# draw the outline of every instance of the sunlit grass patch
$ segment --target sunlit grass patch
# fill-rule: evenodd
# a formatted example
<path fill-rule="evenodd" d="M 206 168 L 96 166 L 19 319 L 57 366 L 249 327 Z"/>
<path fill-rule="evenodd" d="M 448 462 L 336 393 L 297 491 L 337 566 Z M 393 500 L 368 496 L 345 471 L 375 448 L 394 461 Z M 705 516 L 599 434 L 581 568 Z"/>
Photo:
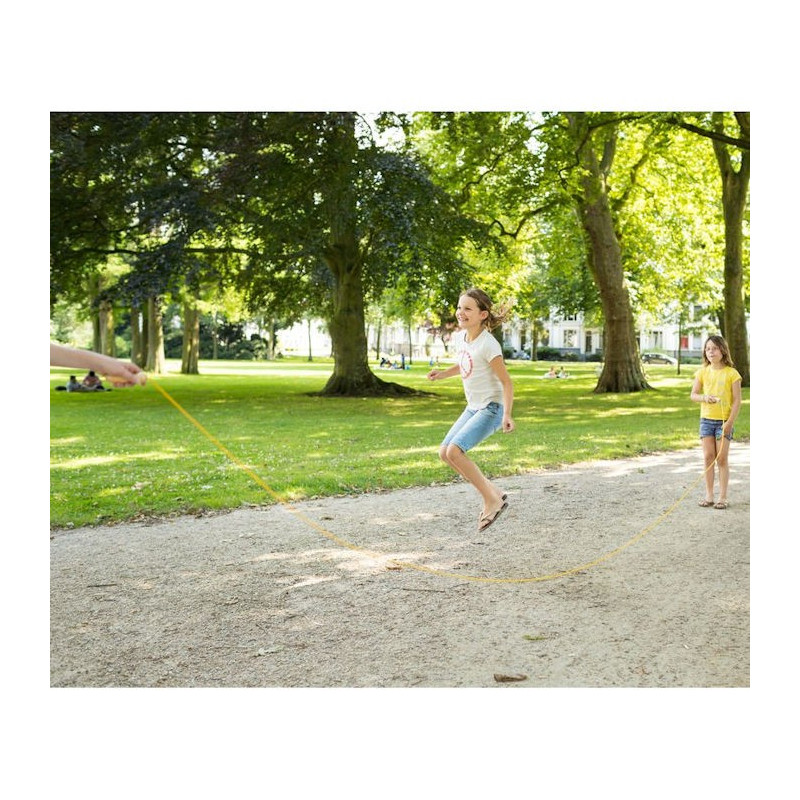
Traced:
<path fill-rule="evenodd" d="M 203 362 L 200 377 L 170 373 L 156 380 L 211 435 L 273 490 L 289 501 L 334 494 L 381 491 L 453 480 L 453 474 L 438 458 L 439 443 L 464 406 L 462 383 L 457 378 L 432 384 L 426 379 L 427 363 L 405 371 L 377 371 L 382 378 L 436 393 L 434 397 L 396 398 L 325 398 L 311 395 L 321 389 L 331 371 L 331 362 L 309 365 L 307 361 L 287 359 L 272 363 Z M 51 392 L 51 522 L 54 526 L 93 524 L 156 515 L 237 508 L 242 505 L 273 503 L 275 499 L 160 395 L 152 385 L 146 387 L 87 395 Z M 569 364 L 570 380 L 539 380 L 550 364 L 514 362 L 508 366 L 515 386 L 514 416 L 518 429 L 512 434 L 496 434 L 472 453 L 487 476 L 507 475 L 584 460 L 614 458 L 697 445 L 698 406 L 690 402 L 691 370 L 678 377 L 673 366 L 647 369 L 654 391 L 623 395 L 593 395 L 596 378 L 593 364 Z M 749 390 L 745 390 L 745 402 L 736 426 L 736 440 L 749 438 Z M 64 382 L 63 371 L 51 373 L 51 386 Z"/>

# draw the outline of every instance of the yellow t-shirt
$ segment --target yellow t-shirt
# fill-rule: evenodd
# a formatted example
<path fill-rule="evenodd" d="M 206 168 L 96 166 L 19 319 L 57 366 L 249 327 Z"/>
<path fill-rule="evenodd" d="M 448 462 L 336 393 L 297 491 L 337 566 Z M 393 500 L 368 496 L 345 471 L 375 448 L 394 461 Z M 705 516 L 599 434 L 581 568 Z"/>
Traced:
<path fill-rule="evenodd" d="M 726 420 L 730 414 L 733 399 L 732 388 L 734 383 L 741 380 L 741 376 L 735 368 L 726 366 L 721 369 L 714 369 L 710 364 L 697 370 L 694 377 L 700 377 L 701 387 L 701 394 L 716 396 L 720 400 L 716 403 L 701 403 L 700 417 L 715 420 Z"/>

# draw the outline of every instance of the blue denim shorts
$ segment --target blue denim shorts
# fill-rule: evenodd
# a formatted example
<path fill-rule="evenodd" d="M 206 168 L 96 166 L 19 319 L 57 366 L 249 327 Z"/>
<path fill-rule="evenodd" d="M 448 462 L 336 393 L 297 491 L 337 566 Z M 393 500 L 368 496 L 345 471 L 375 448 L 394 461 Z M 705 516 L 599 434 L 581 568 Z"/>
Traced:
<path fill-rule="evenodd" d="M 466 409 L 452 426 L 442 442 L 442 447 L 451 444 L 458 446 L 464 453 L 470 450 L 502 427 L 503 411 L 503 405 L 496 402 L 490 402 L 487 406 L 479 410 Z"/>
<path fill-rule="evenodd" d="M 699 438 L 712 437 L 719 440 L 722 438 L 722 432 L 724 421 L 705 418 L 700 418 Z M 733 439 L 733 427 L 730 435 L 726 437 L 729 441 Z"/>

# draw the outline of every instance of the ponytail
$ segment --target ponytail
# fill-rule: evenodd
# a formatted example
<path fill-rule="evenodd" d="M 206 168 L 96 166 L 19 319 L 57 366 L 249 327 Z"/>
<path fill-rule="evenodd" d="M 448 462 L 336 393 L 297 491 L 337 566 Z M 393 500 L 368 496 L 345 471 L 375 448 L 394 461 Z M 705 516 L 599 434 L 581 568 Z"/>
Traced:
<path fill-rule="evenodd" d="M 492 331 L 503 323 L 508 316 L 510 309 L 503 306 L 499 306 L 496 311 L 493 311 L 493 304 L 487 293 L 480 289 L 476 288 L 470 288 L 461 294 L 471 297 L 476 303 L 480 311 L 486 311 L 488 315 L 482 324 L 487 330 Z"/>

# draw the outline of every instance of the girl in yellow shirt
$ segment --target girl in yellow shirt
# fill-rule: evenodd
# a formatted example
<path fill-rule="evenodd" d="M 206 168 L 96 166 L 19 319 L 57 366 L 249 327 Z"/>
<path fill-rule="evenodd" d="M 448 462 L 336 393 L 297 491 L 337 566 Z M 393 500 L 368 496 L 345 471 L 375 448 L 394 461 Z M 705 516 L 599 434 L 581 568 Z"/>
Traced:
<path fill-rule="evenodd" d="M 731 359 L 728 345 L 723 337 L 714 335 L 706 340 L 703 353 L 703 366 L 695 373 L 691 396 L 692 401 L 701 403 L 700 433 L 705 463 L 705 498 L 699 502 L 700 507 L 728 508 L 727 492 L 729 479 L 728 453 L 733 434 L 733 426 L 741 405 L 741 376 L 735 368 Z M 719 476 L 719 499 L 714 502 L 714 471 L 713 466 L 715 459 Z"/>

